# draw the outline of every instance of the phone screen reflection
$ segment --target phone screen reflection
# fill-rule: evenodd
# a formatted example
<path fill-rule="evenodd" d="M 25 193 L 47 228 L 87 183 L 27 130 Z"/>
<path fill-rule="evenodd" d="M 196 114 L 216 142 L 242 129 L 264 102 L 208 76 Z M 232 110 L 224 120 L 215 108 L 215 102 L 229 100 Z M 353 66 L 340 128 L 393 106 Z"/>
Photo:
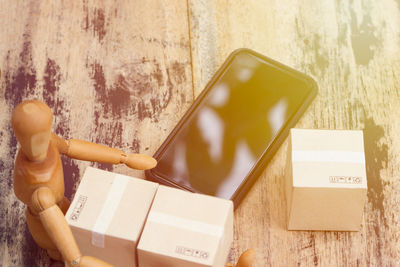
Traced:
<path fill-rule="evenodd" d="M 157 166 L 154 170 L 158 175 L 172 180 L 183 187 L 190 188 L 197 192 L 230 199 L 236 190 L 247 176 L 268 147 L 285 124 L 297 111 L 311 90 L 305 82 L 248 53 L 242 53 L 235 56 L 229 66 L 215 82 L 203 100 L 177 133 L 159 157 Z"/>

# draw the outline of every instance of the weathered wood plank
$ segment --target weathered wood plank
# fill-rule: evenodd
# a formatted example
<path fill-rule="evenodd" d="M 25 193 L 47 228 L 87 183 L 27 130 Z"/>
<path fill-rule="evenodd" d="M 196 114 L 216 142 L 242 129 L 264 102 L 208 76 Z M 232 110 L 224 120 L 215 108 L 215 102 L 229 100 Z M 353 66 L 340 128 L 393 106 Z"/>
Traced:
<path fill-rule="evenodd" d="M 196 95 L 198 95 L 217 68 L 234 49 L 248 47 L 313 76 L 319 85 L 319 95 L 296 127 L 305 128 L 344 129 L 364 129 L 368 181 L 369 191 L 361 231 L 353 233 L 339 232 L 286 232 L 286 207 L 283 181 L 287 144 L 283 145 L 235 213 L 235 240 L 233 256 L 236 260 L 240 252 L 249 247 L 255 248 L 257 252 L 257 266 L 396 266 L 400 264 L 400 178 L 400 161 L 398 157 L 400 146 L 398 139 L 400 107 L 400 2 L 391 0 L 381 1 L 276 1 L 272 0 L 228 1 L 190 0 L 190 31 L 193 60 L 193 79 Z"/>
<path fill-rule="evenodd" d="M 13 108 L 24 99 L 35 98 L 44 100 L 54 111 L 54 131 L 66 138 L 80 138 L 121 148 L 127 151 L 152 155 L 193 100 L 190 48 L 188 33 L 187 7 L 185 1 L 168 1 L 168 5 L 159 0 L 145 1 L 0 1 L 0 69 L 2 73 L 0 84 L 0 155 L 1 160 L 0 201 L 0 238 L 0 266 L 47 266 L 55 263 L 50 261 L 42 250 L 35 245 L 27 230 L 24 214 L 25 208 L 15 197 L 12 188 L 12 170 L 17 144 L 10 126 L 10 115 Z M 89 163 L 72 160 L 64 157 L 63 161 L 67 197 L 71 198 L 84 169 Z M 114 167 L 96 163 L 101 168 L 123 173 L 142 175 L 122 166 Z"/>

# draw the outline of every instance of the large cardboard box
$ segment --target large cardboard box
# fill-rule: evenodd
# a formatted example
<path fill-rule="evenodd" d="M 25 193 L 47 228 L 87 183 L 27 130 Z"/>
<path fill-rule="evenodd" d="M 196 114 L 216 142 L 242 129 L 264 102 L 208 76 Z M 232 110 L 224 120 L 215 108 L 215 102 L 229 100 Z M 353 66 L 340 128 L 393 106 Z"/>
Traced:
<path fill-rule="evenodd" d="M 83 255 L 94 256 L 110 263 L 116 266 L 136 266 L 136 248 L 149 210 L 157 189 L 158 184 L 126 176 L 88 167 L 85 172 L 74 198 L 66 215 L 66 218 L 71 228 L 72 232 Z"/>
<path fill-rule="evenodd" d="M 288 230 L 324 230 L 355 231 L 359 230 L 367 191 L 367 184 L 364 151 L 363 135 L 362 131 L 332 130 L 316 130 L 292 129 L 290 135 L 286 182 L 286 190 L 288 225 Z"/>
<path fill-rule="evenodd" d="M 137 249 L 139 266 L 144 267 L 156 267 L 163 266 L 176 267 L 180 266 L 191 267 L 209 266 L 218 267 L 222 267 L 226 262 L 230 249 L 233 238 L 233 205 L 231 201 L 218 198 L 184 191 L 160 185 L 157 191 L 152 207 L 150 211 Z"/>

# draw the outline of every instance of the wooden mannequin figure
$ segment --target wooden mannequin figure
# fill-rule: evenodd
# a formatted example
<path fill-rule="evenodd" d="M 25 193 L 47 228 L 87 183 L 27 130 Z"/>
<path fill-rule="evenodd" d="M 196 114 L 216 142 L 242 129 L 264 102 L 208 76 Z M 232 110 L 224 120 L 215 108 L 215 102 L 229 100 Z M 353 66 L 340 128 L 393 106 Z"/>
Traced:
<path fill-rule="evenodd" d="M 143 170 L 155 167 L 157 163 L 155 159 L 149 156 L 140 154 L 127 154 L 117 149 L 80 140 L 65 140 L 51 132 L 53 116 L 49 107 L 43 102 L 36 100 L 29 100 L 21 103 L 14 109 L 12 116 L 12 126 L 17 139 L 21 146 L 16 157 L 14 168 L 14 191 L 17 198 L 27 205 L 26 218 L 29 230 L 36 243 L 47 251 L 50 257 L 57 260 L 64 260 L 69 266 L 112 266 L 107 263 L 93 257 L 82 255 L 80 251 L 64 216 L 69 206 L 69 202 L 64 195 L 64 180 L 60 153 L 76 159 L 114 164 L 124 163 L 131 168 Z M 249 249 L 241 255 L 237 266 L 244 267 L 251 267 L 254 253 Z"/>
<path fill-rule="evenodd" d="M 155 167 L 156 161 L 152 157 L 139 154 L 126 154 L 120 150 L 80 140 L 70 140 L 66 141 L 51 132 L 52 121 L 53 117 L 50 108 L 42 102 L 37 100 L 30 100 L 20 103 L 14 110 L 12 116 L 12 126 L 17 139 L 21 146 L 16 158 L 14 168 L 14 191 L 17 198 L 27 205 L 26 217 L 29 230 L 36 243 L 41 247 L 46 249 L 50 257 L 57 260 L 63 260 L 71 266 L 109 266 L 109 264 L 88 256 L 82 256 L 64 216 L 70 202 L 64 197 L 64 180 L 60 153 L 77 159 L 115 164 L 123 163 L 132 168 L 144 170 Z"/>

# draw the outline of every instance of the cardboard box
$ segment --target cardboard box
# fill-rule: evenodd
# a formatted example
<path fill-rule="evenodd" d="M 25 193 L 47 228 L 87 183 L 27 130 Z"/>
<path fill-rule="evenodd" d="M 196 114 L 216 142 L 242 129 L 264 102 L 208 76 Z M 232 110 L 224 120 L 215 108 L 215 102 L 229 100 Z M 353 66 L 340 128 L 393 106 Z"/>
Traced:
<path fill-rule="evenodd" d="M 192 193 L 160 185 L 158 189 L 137 249 L 139 266 L 144 267 L 174 266 L 197 267 L 204 266 L 222 267 L 226 262 L 230 249 L 233 238 L 233 205 L 231 201 L 226 200 L 204 195 Z"/>
<path fill-rule="evenodd" d="M 79 247 L 83 255 L 94 256 L 116 266 L 136 266 L 136 247 L 146 219 L 149 210 L 159 184 L 143 180 L 88 167 L 85 172 L 74 198 L 66 215 L 67 220 Z"/>
<path fill-rule="evenodd" d="M 361 223 L 363 210 L 367 192 L 367 184 L 365 164 L 363 136 L 362 131 L 331 130 L 316 130 L 292 129 L 290 135 L 286 182 L 286 190 L 288 225 L 288 230 L 323 230 L 358 231 Z"/>

